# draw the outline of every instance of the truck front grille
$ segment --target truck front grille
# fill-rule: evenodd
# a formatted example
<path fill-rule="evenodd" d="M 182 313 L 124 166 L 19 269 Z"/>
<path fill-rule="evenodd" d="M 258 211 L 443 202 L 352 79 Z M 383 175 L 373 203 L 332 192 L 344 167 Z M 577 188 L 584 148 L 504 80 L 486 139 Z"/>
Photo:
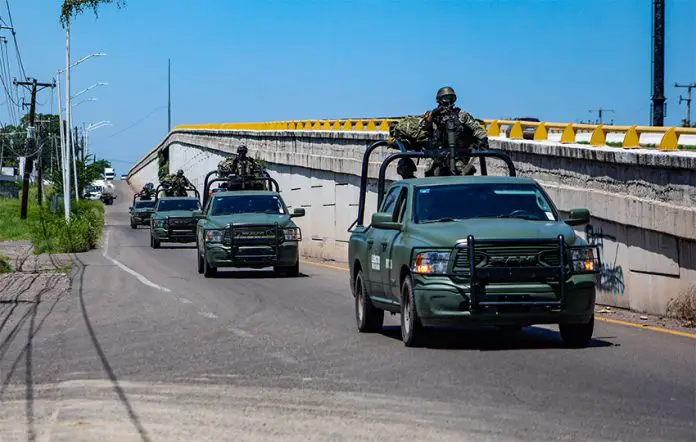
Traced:
<path fill-rule="evenodd" d="M 558 246 L 554 244 L 548 245 L 520 246 L 485 245 L 476 246 L 474 251 L 475 267 L 478 268 L 501 267 L 555 267 L 560 265 L 560 256 Z M 461 248 L 456 253 L 453 266 L 453 273 L 457 274 L 466 275 L 470 274 L 470 267 L 469 250 L 466 248 Z"/>

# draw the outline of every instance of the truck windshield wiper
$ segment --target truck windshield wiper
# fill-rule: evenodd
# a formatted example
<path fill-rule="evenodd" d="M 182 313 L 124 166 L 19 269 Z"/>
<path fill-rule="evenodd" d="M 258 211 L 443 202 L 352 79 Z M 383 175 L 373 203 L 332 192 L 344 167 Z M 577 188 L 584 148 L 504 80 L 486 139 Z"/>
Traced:
<path fill-rule="evenodd" d="M 429 223 L 448 222 L 460 221 L 461 220 L 457 218 L 446 217 L 438 219 L 423 221 L 422 224 Z"/>
<path fill-rule="evenodd" d="M 500 219 L 505 218 L 509 218 L 507 219 L 513 218 L 529 220 L 537 220 L 539 219 L 535 217 L 530 215 L 523 215 L 519 214 L 521 215 L 499 215 L 495 217 Z"/>

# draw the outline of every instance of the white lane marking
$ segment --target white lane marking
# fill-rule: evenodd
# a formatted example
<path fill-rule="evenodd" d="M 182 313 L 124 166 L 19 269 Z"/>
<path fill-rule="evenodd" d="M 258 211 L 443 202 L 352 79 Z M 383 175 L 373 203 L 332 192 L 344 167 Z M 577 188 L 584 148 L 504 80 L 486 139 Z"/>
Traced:
<path fill-rule="evenodd" d="M 299 362 L 294 358 L 282 352 L 275 352 L 270 355 L 286 363 L 293 364 L 298 364 Z"/>
<path fill-rule="evenodd" d="M 108 249 L 110 233 L 110 230 L 107 230 L 104 248 L 103 252 L 103 256 L 117 266 L 122 270 L 132 275 L 137 279 L 143 284 L 164 292 L 171 292 L 171 290 L 167 288 L 154 283 L 149 280 L 144 276 L 133 270 L 121 263 L 117 260 L 108 256 Z"/>
<path fill-rule="evenodd" d="M 244 330 L 235 328 L 229 328 L 228 331 L 238 336 L 245 338 L 252 338 L 255 336 L 254 335 Z"/>
<path fill-rule="evenodd" d="M 50 442 L 52 438 L 53 427 L 57 424 L 58 418 L 60 411 L 60 405 L 59 403 L 56 409 L 47 420 L 44 424 L 45 432 L 40 439 L 43 442 Z"/>
<path fill-rule="evenodd" d="M 304 382 L 308 382 L 313 380 L 313 378 L 305 377 L 307 378 L 303 378 L 302 381 Z"/>
<path fill-rule="evenodd" d="M 180 302 L 184 304 L 190 304 L 193 302 L 185 298 L 179 298 Z"/>
<path fill-rule="evenodd" d="M 210 319 L 214 319 L 218 318 L 218 316 L 211 312 L 198 312 L 198 314 Z"/>

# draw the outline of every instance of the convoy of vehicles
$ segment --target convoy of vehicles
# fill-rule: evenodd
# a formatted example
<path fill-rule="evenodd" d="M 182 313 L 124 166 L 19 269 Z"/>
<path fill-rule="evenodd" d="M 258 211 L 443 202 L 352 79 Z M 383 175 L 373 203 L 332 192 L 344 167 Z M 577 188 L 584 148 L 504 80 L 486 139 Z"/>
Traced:
<path fill-rule="evenodd" d="M 533 324 L 558 324 L 563 341 L 570 347 L 585 347 L 593 336 L 597 273 L 601 267 L 598 250 L 575 233 L 573 227 L 589 222 L 589 210 L 573 209 L 567 219 L 562 218 L 550 197 L 534 179 L 516 176 L 515 166 L 505 153 L 493 150 L 433 149 L 407 151 L 397 139 L 396 144 L 400 151 L 387 156 L 379 168 L 377 208 L 368 225 L 364 223 L 370 153 L 388 144 L 383 141 L 372 144 L 364 153 L 357 220 L 351 225 L 348 258 L 358 332 L 376 332 L 382 329 L 385 311 L 400 315 L 402 340 L 407 347 L 420 345 L 432 326 L 489 325 L 514 331 Z M 299 244 L 303 234 L 292 218 L 306 215 L 304 209 L 288 210 L 276 181 L 269 176 L 243 177 L 212 170 L 205 178 L 202 206 L 199 193 L 193 185 L 187 190 L 196 196 L 160 196 L 161 185 L 156 188 L 154 202 L 136 201 L 130 209 L 132 227 L 149 222 L 152 248 L 159 248 L 162 242 L 196 243 L 198 272 L 212 278 L 219 268 L 273 268 L 276 273 L 294 277 L 299 275 Z M 445 152 L 479 159 L 481 175 L 410 178 L 394 182 L 385 190 L 386 169 L 393 161 L 403 158 L 436 158 Z M 510 176 L 487 176 L 487 157 L 504 161 Z"/>
<path fill-rule="evenodd" d="M 589 213 L 585 208 L 570 211 L 570 218 L 563 220 L 548 195 L 534 179 L 517 177 L 513 163 L 504 153 L 495 151 L 467 151 L 466 155 L 480 158 L 482 176 L 458 176 L 418 178 L 397 181 L 384 193 L 385 172 L 389 163 L 401 157 L 420 158 L 438 155 L 424 151 L 408 151 L 403 150 L 386 157 L 381 167 L 378 185 L 378 212 L 374 213 L 368 226 L 363 223 L 367 182 L 367 173 L 362 176 L 358 218 L 353 225 L 349 245 L 350 282 L 354 297 L 357 327 L 361 333 L 381 330 L 385 311 L 401 314 L 402 340 L 407 347 L 422 343 L 428 327 L 440 325 L 453 326 L 480 324 L 516 329 L 535 324 L 558 324 L 564 341 L 573 348 L 587 345 L 593 334 L 596 275 L 600 267 L 598 251 L 575 233 L 571 226 L 589 222 Z M 486 157 L 502 159 L 509 168 L 509 177 L 486 177 Z M 366 150 L 363 167 L 365 173 L 371 152 L 386 143 L 379 141 Z"/>

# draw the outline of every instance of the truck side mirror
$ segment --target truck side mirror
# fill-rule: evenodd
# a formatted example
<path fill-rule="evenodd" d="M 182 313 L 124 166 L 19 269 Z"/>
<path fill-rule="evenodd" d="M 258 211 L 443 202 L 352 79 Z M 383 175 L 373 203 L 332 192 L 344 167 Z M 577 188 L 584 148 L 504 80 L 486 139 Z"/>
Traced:
<path fill-rule="evenodd" d="M 290 216 L 293 217 L 304 217 L 305 215 L 305 209 L 303 208 L 295 208 L 293 212 Z"/>
<path fill-rule="evenodd" d="M 376 212 L 372 214 L 371 224 L 373 227 L 394 230 L 401 230 L 401 224 L 397 223 L 392 220 L 392 214 L 387 213 L 383 212 Z"/>
<path fill-rule="evenodd" d="M 571 209 L 570 211 L 569 218 L 565 220 L 566 224 L 573 226 L 577 226 L 589 223 L 590 219 L 590 213 L 588 209 L 581 208 L 577 209 Z"/>

